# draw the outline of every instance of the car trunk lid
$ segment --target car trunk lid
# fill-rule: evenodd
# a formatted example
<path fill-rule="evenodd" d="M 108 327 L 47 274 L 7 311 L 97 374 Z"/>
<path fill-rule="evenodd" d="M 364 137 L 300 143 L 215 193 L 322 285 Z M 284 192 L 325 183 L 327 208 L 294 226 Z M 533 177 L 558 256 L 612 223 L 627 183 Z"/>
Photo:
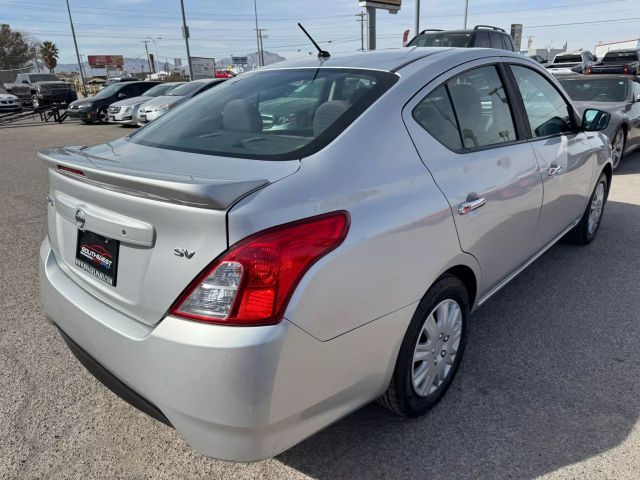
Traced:
<path fill-rule="evenodd" d="M 274 162 L 193 154 L 131 144 L 124 139 L 92 148 L 77 147 L 43 150 L 39 154 L 49 169 L 50 184 L 48 221 L 50 243 L 63 270 L 80 286 L 109 305 L 144 323 L 153 325 L 162 319 L 173 302 L 202 269 L 228 248 L 226 213 L 231 205 L 248 194 L 297 171 L 299 161 Z"/>

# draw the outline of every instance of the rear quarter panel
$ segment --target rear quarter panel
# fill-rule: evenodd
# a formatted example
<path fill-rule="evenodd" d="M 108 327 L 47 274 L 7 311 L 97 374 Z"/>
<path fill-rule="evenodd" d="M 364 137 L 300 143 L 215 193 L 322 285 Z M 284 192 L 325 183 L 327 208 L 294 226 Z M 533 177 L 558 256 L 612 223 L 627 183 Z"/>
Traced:
<path fill-rule="evenodd" d="M 326 148 L 318 153 L 302 160 L 300 171 L 242 200 L 229 213 L 229 243 L 233 244 L 250 234 L 272 226 L 323 213 L 346 209 L 351 215 L 350 230 L 343 244 L 318 262 L 309 270 L 294 293 L 285 312 L 285 317 L 318 339 L 328 340 L 400 309 L 419 300 L 438 277 L 451 266 L 462 263 L 473 269 L 479 279 L 479 269 L 473 258 L 461 252 L 449 205 L 419 158 L 401 119 L 401 109 L 407 98 L 407 90 L 393 88 Z"/>

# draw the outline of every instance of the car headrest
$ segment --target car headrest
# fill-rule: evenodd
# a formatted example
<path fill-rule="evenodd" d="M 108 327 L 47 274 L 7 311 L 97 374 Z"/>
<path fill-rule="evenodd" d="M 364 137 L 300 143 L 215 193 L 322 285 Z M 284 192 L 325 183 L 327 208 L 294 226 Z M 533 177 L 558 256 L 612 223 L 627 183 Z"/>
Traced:
<path fill-rule="evenodd" d="M 365 87 L 360 87 L 353 92 L 349 100 L 351 104 L 354 104 L 369 92 L 372 89 Z"/>
<path fill-rule="evenodd" d="M 341 100 L 332 100 L 324 103 L 317 108 L 313 122 L 313 132 L 316 137 L 332 124 L 343 114 L 349 109 L 351 104 L 349 102 Z"/>
<path fill-rule="evenodd" d="M 263 126 L 262 119 L 256 106 L 241 99 L 235 99 L 227 103 L 223 110 L 223 129 L 228 130 L 246 132 L 261 132 Z"/>

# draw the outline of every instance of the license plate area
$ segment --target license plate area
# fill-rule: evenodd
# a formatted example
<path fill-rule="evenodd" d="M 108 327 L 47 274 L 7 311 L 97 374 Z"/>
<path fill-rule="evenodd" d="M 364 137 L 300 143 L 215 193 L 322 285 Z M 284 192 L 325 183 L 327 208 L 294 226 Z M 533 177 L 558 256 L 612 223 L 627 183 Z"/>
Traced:
<path fill-rule="evenodd" d="M 119 241 L 105 237 L 90 231 L 82 230 L 78 230 L 77 243 L 75 257 L 75 265 L 109 285 L 115 287 L 117 279 L 117 273 L 119 246 Z"/>

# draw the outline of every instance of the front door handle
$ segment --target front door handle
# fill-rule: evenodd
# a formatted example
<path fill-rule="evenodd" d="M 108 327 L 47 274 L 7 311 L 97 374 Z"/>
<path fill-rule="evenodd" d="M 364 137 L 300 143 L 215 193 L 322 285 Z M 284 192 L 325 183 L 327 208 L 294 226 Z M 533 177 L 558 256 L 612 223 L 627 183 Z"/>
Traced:
<path fill-rule="evenodd" d="M 547 173 L 549 177 L 553 177 L 559 175 L 562 171 L 562 166 L 554 165 L 552 165 L 547 169 Z"/>
<path fill-rule="evenodd" d="M 485 205 L 487 200 L 484 198 L 479 198 L 474 200 L 461 203 L 458 208 L 458 213 L 462 215 L 467 214 Z"/>

